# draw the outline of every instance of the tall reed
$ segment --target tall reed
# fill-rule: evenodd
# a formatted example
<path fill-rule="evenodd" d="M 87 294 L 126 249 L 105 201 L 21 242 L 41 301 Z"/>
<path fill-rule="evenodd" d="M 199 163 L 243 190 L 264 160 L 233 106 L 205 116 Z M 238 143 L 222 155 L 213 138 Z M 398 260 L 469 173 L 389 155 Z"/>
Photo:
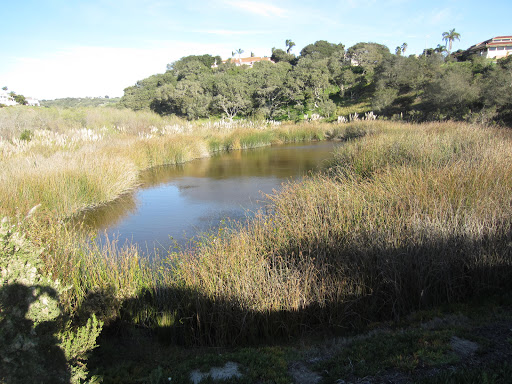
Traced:
<path fill-rule="evenodd" d="M 256 326 L 271 333 L 290 332 L 309 326 L 347 327 L 379 319 L 386 319 L 437 304 L 465 299 L 473 295 L 510 289 L 512 275 L 511 242 L 512 143 L 509 135 L 498 131 L 453 124 L 430 124 L 421 126 L 386 127 L 384 131 L 341 146 L 329 176 L 315 176 L 298 183 L 290 183 L 280 194 L 271 197 L 270 213 L 260 215 L 248 225 L 227 236 L 218 237 L 202 245 L 191 259 L 182 254 L 179 275 L 184 285 L 201 294 L 202 300 L 191 326 L 202 330 L 203 342 L 213 335 L 221 342 L 236 342 L 236 338 L 250 337 Z M 237 329 L 240 333 L 229 333 L 228 329 Z M 236 307 L 239 317 L 232 314 Z"/>
<path fill-rule="evenodd" d="M 512 267 L 511 252 L 512 139 L 509 131 L 451 123 L 417 125 L 364 121 L 335 127 L 325 124 L 248 127 L 233 126 L 197 127 L 179 129 L 149 128 L 134 133 L 105 130 L 103 137 L 45 151 L 41 145 L 13 154 L 1 163 L 2 188 L 0 192 L 3 213 L 15 214 L 17 208 L 43 204 L 41 216 L 30 219 L 29 229 L 32 239 L 43 247 L 47 270 L 72 287 L 65 301 L 72 312 L 102 312 L 104 317 L 165 329 L 174 340 L 185 343 L 230 344 L 291 335 L 324 327 L 337 329 L 363 325 L 370 321 L 398 317 L 412 310 L 464 299 L 480 294 L 502 292 L 511 288 Z M 346 138 L 325 173 L 286 185 L 278 195 L 269 196 L 269 206 L 245 226 L 232 226 L 205 237 L 194 249 L 171 254 L 161 265 L 149 265 L 134 247 L 117 247 L 114 241 L 99 247 L 77 237 L 75 231 L 67 231 L 55 217 L 67 216 L 84 207 L 104 202 L 136 185 L 138 170 L 160 164 L 177 163 L 217 151 L 256 146 L 285 141 L 320 139 L 329 136 Z"/>
<path fill-rule="evenodd" d="M 0 214 L 14 216 L 18 211 L 26 212 L 34 206 L 41 205 L 39 212 L 62 218 L 75 214 L 81 210 L 106 203 L 128 192 L 136 186 L 139 172 L 153 166 L 179 164 L 197 158 L 210 156 L 213 152 L 251 148 L 282 142 L 317 139 L 323 139 L 325 127 L 318 125 L 307 126 L 279 125 L 263 122 L 245 122 L 215 124 L 191 123 L 175 118 L 163 118 L 153 113 L 103 108 L 57 109 L 8 108 L 0 110 L 0 151 L 3 155 L 0 164 Z"/>

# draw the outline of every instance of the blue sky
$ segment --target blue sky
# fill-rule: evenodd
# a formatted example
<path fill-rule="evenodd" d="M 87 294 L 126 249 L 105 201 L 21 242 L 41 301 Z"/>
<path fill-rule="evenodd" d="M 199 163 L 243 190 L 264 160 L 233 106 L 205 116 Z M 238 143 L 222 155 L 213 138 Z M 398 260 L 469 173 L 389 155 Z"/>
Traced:
<path fill-rule="evenodd" d="M 126 0 L 26 0 L 22 1 L 5 1 L 0 7 L 0 17 L 2 28 L 0 35 L 0 87 L 5 86 L 17 93 L 42 99 L 67 97 L 122 96 L 123 89 L 152 74 L 164 72 L 168 63 L 190 54 L 210 54 L 231 57 L 231 52 L 240 48 L 246 52 L 242 55 L 270 56 L 272 47 L 285 48 L 285 39 L 292 39 L 296 44 L 292 52 L 298 54 L 305 45 L 320 40 L 344 44 L 347 48 L 361 41 L 370 41 L 387 45 L 392 51 L 404 42 L 408 44 L 407 54 L 420 54 L 425 47 L 435 47 L 442 42 L 442 32 L 455 28 L 461 35 L 461 41 L 454 41 L 453 50 L 466 48 L 485 39 L 500 35 L 512 35 L 512 0 L 492 0 L 485 2 L 473 0 L 434 0 L 428 1 L 406 0 L 343 0 L 339 1 L 285 0 L 212 0 L 206 1 Z"/>

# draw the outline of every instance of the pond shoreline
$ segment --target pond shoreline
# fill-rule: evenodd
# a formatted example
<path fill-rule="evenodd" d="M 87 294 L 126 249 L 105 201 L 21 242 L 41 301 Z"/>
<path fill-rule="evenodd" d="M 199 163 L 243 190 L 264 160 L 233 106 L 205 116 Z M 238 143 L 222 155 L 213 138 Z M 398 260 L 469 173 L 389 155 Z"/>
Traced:
<path fill-rule="evenodd" d="M 263 196 L 279 189 L 283 183 L 302 177 L 312 171 L 321 169 L 323 162 L 332 159 L 332 153 L 336 146 L 334 141 L 315 141 L 267 145 L 248 149 L 214 153 L 210 156 L 196 159 L 180 164 L 154 166 L 139 173 L 138 188 L 107 204 L 78 215 L 75 222 L 83 222 L 87 228 L 96 230 L 123 243 L 125 239 L 144 248 L 157 248 L 164 250 L 170 246 L 189 244 L 191 238 L 211 230 L 216 231 L 219 221 L 226 220 L 246 221 L 248 213 L 263 207 L 260 201 Z"/>

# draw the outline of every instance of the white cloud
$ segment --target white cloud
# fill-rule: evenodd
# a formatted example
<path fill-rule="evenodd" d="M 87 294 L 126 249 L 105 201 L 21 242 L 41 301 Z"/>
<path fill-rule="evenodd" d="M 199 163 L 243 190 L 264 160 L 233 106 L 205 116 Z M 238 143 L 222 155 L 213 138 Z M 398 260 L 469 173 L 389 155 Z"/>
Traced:
<path fill-rule="evenodd" d="M 246 1 L 226 1 L 225 3 L 233 7 L 239 8 L 254 14 L 267 17 L 275 16 L 280 17 L 287 17 L 288 11 L 282 8 L 273 5 L 260 2 Z"/>
<path fill-rule="evenodd" d="M 113 97 L 122 95 L 124 88 L 133 85 L 136 81 L 157 73 L 164 73 L 167 64 L 187 55 L 208 53 L 225 55 L 232 50 L 228 47 L 218 44 L 203 44 L 167 41 L 155 41 L 148 43 L 146 48 L 116 48 L 89 46 L 79 46 L 69 47 L 45 56 L 33 57 L 26 57 L 14 59 L 12 68 L 0 76 L 2 80 L 9 88 L 17 93 L 42 99 L 50 99 L 68 97 L 102 96 L 107 95 Z"/>

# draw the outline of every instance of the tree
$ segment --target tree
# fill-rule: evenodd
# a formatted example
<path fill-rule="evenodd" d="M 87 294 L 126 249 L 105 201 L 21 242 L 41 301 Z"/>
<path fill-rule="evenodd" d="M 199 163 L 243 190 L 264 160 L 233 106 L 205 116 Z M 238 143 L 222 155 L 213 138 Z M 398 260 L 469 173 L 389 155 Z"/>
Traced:
<path fill-rule="evenodd" d="M 397 46 L 395 50 L 395 54 L 398 56 L 401 56 L 402 52 L 402 48 L 399 46 Z"/>
<path fill-rule="evenodd" d="M 497 114 L 495 120 L 502 120 L 512 126 L 512 56 L 508 56 L 497 61 L 497 65 L 489 66 L 490 70 L 486 71 L 482 80 L 482 103 L 485 109 L 492 111 L 495 110 Z"/>
<path fill-rule="evenodd" d="M 287 48 L 286 53 L 289 54 L 290 54 L 292 47 L 296 45 L 291 39 L 287 39 L 285 42 Z"/>
<path fill-rule="evenodd" d="M 272 48 L 272 53 L 271 60 L 275 62 L 275 63 L 282 62 L 287 62 L 293 65 L 296 59 L 295 55 L 286 53 L 284 50 L 280 49 Z"/>
<path fill-rule="evenodd" d="M 404 42 L 401 47 L 401 50 L 402 54 L 405 54 L 406 48 L 407 50 L 408 44 L 405 42 Z"/>
<path fill-rule="evenodd" d="M 301 57 L 305 57 L 316 53 L 318 58 L 325 58 L 329 57 L 333 54 L 338 51 L 344 50 L 344 44 L 338 44 L 330 43 L 324 40 L 318 40 L 314 44 L 310 44 L 306 46 L 302 49 L 300 53 Z"/>
<path fill-rule="evenodd" d="M 9 94 L 16 103 L 22 105 L 27 105 L 28 103 L 28 102 L 24 96 L 11 91 Z"/>
<path fill-rule="evenodd" d="M 440 76 L 431 81 L 425 88 L 425 92 L 422 98 L 424 103 L 425 107 L 435 113 L 439 113 L 443 116 L 435 116 L 435 118 L 443 117 L 459 119 L 464 119 L 477 104 L 480 92 L 479 85 L 475 82 L 470 66 L 459 63 L 454 63 L 450 65 L 443 67 Z"/>
<path fill-rule="evenodd" d="M 211 92 L 204 87 L 208 85 L 208 79 L 204 78 L 196 80 L 185 79 L 179 82 L 175 85 L 169 84 L 159 88 L 156 96 L 152 103 L 152 109 L 161 114 L 169 114 L 173 113 L 180 116 L 183 116 L 189 119 L 195 119 L 205 117 L 209 117 L 211 104 L 213 98 Z"/>
<path fill-rule="evenodd" d="M 257 62 L 249 73 L 251 77 L 250 82 L 255 87 L 254 98 L 256 105 L 267 117 L 272 118 L 276 117 L 281 108 L 289 103 L 292 93 L 289 85 L 290 79 L 290 73 L 292 68 L 289 63 L 283 62 L 273 64 L 269 62 Z"/>
<path fill-rule="evenodd" d="M 25 97 L 26 96 L 20 95 L 14 95 L 13 97 L 16 102 L 21 105 L 27 105 L 28 103 L 28 102 Z"/>
<path fill-rule="evenodd" d="M 214 97 L 213 102 L 215 107 L 226 114 L 226 116 L 231 120 L 237 115 L 241 113 L 247 113 L 252 105 L 251 90 L 244 72 L 237 73 L 221 72 L 215 75 L 213 87 Z"/>
<path fill-rule="evenodd" d="M 241 54 L 244 53 L 244 49 L 243 51 L 240 47 L 237 51 L 234 52 L 237 53 L 239 58 L 239 62 L 241 66 Z"/>
<path fill-rule="evenodd" d="M 372 104 L 374 109 L 381 112 L 389 107 L 399 107 L 400 112 L 409 110 L 411 103 L 417 95 L 422 82 L 420 76 L 420 60 L 414 56 L 410 57 L 396 56 L 390 55 L 376 68 L 374 76 L 375 92 L 372 99 Z"/>
<path fill-rule="evenodd" d="M 153 75 L 145 79 L 137 81 L 135 85 L 124 89 L 124 94 L 119 102 L 121 106 L 135 110 L 140 110 L 149 109 L 156 96 L 158 88 L 166 84 L 176 84 L 177 80 L 172 72 L 168 72 L 161 74 Z"/>
<path fill-rule="evenodd" d="M 366 43 L 362 42 L 354 45 L 347 50 L 347 56 L 351 61 L 353 65 L 357 65 L 362 67 L 364 74 L 372 74 L 374 70 L 383 60 L 385 58 L 390 55 L 389 49 L 385 46 L 380 44 L 374 43 Z"/>
<path fill-rule="evenodd" d="M 438 44 L 436 48 L 434 50 L 435 53 L 441 53 L 441 54 L 445 52 L 447 52 L 446 46 Z"/>
<path fill-rule="evenodd" d="M 448 47 L 448 54 L 450 54 L 452 48 L 452 44 L 455 39 L 460 41 L 460 34 L 456 32 L 455 33 L 455 28 L 448 32 L 444 32 L 442 33 L 443 41 L 445 41 L 447 43 Z"/>
<path fill-rule="evenodd" d="M 354 96 L 354 92 L 351 91 L 356 85 L 360 83 L 360 79 L 361 75 L 354 72 L 358 68 L 356 67 L 347 66 L 339 69 L 341 70 L 334 76 L 334 80 L 340 89 L 339 93 L 340 97 L 345 97 L 347 91 L 349 91 L 349 95 L 351 98 Z"/>
<path fill-rule="evenodd" d="M 314 53 L 305 57 L 301 57 L 294 69 L 295 84 L 301 92 L 296 94 L 296 96 L 305 101 L 307 106 L 307 104 L 312 103 L 311 107 L 318 108 L 319 103 L 326 97 L 325 91 L 330 85 L 330 80 L 331 76 L 328 65 L 328 58 L 324 57 L 319 53 Z"/>
<path fill-rule="evenodd" d="M 207 73 L 211 71 L 212 66 L 216 63 L 221 63 L 222 61 L 221 56 L 212 56 L 208 54 L 203 55 L 190 55 L 182 58 L 172 63 L 167 65 L 167 72 L 171 72 L 180 80 L 191 75 L 197 76 L 202 73 Z"/>
<path fill-rule="evenodd" d="M 426 48 L 426 50 L 425 48 L 420 56 L 421 57 L 427 57 L 432 56 L 435 52 L 436 51 L 432 48 Z"/>

